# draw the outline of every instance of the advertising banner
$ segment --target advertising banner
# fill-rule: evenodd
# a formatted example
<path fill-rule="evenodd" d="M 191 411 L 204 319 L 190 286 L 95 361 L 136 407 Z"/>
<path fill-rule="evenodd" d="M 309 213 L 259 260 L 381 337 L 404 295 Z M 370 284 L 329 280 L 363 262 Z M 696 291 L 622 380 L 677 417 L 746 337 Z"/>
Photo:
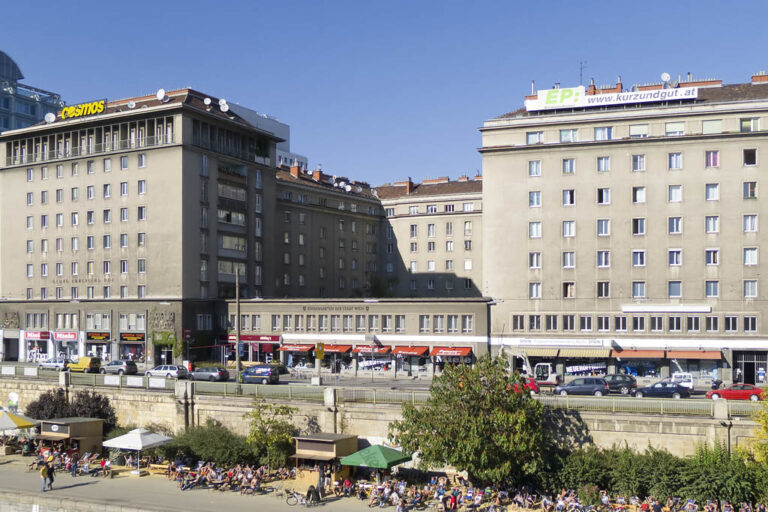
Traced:
<path fill-rule="evenodd" d="M 537 91 L 537 98 L 524 101 L 526 110 L 533 111 L 567 108 L 588 108 L 624 104 L 645 103 L 682 100 L 690 100 L 698 98 L 698 87 L 690 87 L 661 89 L 642 91 L 634 91 L 588 95 L 584 86 L 542 90 Z"/>

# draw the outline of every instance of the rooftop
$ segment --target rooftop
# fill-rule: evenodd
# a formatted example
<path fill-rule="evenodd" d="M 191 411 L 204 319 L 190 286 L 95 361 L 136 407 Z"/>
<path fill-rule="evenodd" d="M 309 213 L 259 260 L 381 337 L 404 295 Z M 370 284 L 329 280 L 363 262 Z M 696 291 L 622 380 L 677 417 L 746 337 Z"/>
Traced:
<path fill-rule="evenodd" d="M 482 176 L 478 175 L 471 179 L 465 175 L 454 181 L 446 177 L 439 178 L 431 180 L 425 180 L 421 183 L 412 182 L 410 178 L 406 181 L 396 182 L 393 184 L 386 184 L 375 188 L 376 194 L 380 200 L 389 200 L 410 197 L 417 197 L 440 196 L 475 193 L 482 193 Z"/>
<path fill-rule="evenodd" d="M 277 170 L 275 175 L 278 182 L 298 184 L 331 192 L 336 192 L 373 200 L 375 197 L 369 184 L 365 182 L 347 179 L 349 178 L 325 174 L 322 170 L 306 171 L 302 171 L 297 165 L 289 168 L 282 167 Z"/>

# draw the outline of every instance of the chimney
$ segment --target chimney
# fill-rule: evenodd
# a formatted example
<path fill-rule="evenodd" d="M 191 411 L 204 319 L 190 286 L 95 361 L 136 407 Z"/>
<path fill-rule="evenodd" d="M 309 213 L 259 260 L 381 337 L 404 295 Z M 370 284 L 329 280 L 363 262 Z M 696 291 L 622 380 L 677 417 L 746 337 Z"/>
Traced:
<path fill-rule="evenodd" d="M 300 177 L 300 168 L 298 165 L 294 165 L 290 167 L 290 174 L 293 176 L 297 178 Z"/>
<path fill-rule="evenodd" d="M 753 84 L 758 83 L 768 83 L 768 76 L 765 71 L 761 70 L 756 74 L 751 77 L 751 80 Z"/>
<path fill-rule="evenodd" d="M 621 75 L 618 75 L 617 79 L 616 88 L 618 93 L 623 92 L 623 86 L 622 82 Z"/>
<path fill-rule="evenodd" d="M 587 94 L 589 95 L 593 95 L 596 94 L 597 89 L 596 88 L 594 80 L 594 78 L 592 78 L 589 86 L 587 90 Z"/>
<path fill-rule="evenodd" d="M 483 179 L 483 178 L 482 174 L 479 174 L 479 173 L 474 176 L 473 181 L 482 181 Z"/>
<path fill-rule="evenodd" d="M 402 186 L 406 188 L 406 193 L 409 194 L 411 193 L 414 187 L 414 183 L 413 183 L 411 178 L 409 176 L 407 180 L 407 181 L 394 182 L 394 186 Z"/>
<path fill-rule="evenodd" d="M 469 179 L 467 175 L 465 174 L 460 176 L 459 176 L 457 180 L 459 182 L 465 182 L 469 181 Z"/>
<path fill-rule="evenodd" d="M 312 177 L 314 181 L 318 182 L 322 181 L 322 179 L 323 175 L 322 170 L 317 169 L 312 172 Z"/>

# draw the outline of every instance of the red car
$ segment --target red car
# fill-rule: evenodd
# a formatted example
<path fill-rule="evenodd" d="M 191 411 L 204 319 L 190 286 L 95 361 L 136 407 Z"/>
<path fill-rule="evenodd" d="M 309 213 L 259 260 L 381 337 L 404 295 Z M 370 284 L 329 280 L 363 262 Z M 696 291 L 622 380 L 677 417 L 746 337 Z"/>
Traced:
<path fill-rule="evenodd" d="M 734 400 L 749 400 L 756 401 L 765 398 L 765 392 L 760 388 L 750 384 L 734 384 L 727 388 L 708 391 L 705 396 L 709 399 L 721 399 L 719 398 Z"/>
<path fill-rule="evenodd" d="M 525 381 L 523 385 L 523 391 L 528 392 L 532 394 L 539 394 L 539 388 L 535 381 L 535 379 L 531 377 L 524 377 Z M 519 387 L 517 383 L 515 383 L 513 388 L 515 393 L 519 393 Z"/>

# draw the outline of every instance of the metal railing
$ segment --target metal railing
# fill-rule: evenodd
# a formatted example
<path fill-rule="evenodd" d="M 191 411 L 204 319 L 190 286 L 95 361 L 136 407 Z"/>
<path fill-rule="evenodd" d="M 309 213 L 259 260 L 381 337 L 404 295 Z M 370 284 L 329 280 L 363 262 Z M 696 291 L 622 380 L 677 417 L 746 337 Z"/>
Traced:
<path fill-rule="evenodd" d="M 762 406 L 759 402 L 745 401 L 728 401 L 728 414 L 732 417 L 752 417 Z"/>
<path fill-rule="evenodd" d="M 153 136 L 148 136 L 142 139 L 135 138 L 135 140 L 127 139 L 104 143 L 94 143 L 90 145 L 72 147 L 65 149 L 33 152 L 24 154 L 17 154 L 6 158 L 6 166 L 40 163 L 57 160 L 90 156 L 120 151 L 154 147 L 174 144 L 173 136 L 169 137 L 164 135 L 159 137 Z"/>
<path fill-rule="evenodd" d="M 642 398 L 581 397 L 537 395 L 536 398 L 548 407 L 573 410 L 597 412 L 675 415 L 703 416 L 714 417 L 714 404 L 712 400 L 683 399 L 677 400 L 652 399 Z"/>

